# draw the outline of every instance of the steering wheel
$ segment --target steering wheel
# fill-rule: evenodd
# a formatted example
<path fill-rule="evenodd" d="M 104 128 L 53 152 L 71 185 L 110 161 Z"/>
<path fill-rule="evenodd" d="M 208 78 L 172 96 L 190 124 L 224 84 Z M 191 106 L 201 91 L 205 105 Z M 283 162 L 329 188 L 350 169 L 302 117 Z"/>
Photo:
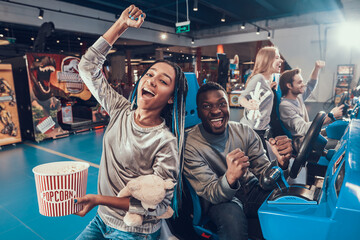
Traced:
<path fill-rule="evenodd" d="M 320 132 L 324 121 L 326 116 L 326 112 L 320 111 L 316 116 L 311 125 L 304 139 L 298 154 L 294 161 L 290 171 L 290 177 L 294 179 L 295 178 L 296 178 L 301 168 L 305 163 L 309 156 Z"/>

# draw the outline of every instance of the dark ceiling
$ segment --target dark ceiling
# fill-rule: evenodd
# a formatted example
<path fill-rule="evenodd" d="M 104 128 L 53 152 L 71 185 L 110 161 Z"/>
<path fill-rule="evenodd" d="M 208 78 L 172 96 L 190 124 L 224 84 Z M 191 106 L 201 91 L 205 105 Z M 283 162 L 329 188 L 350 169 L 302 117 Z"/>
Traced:
<path fill-rule="evenodd" d="M 186 5 L 188 5 L 188 12 L 192 30 L 209 29 L 218 26 L 246 23 L 250 23 L 262 20 L 268 20 L 315 12 L 327 11 L 342 8 L 341 0 L 187 0 L 150 0 L 132 0 L 134 1 L 125 0 L 121 1 L 117 0 L 60 0 L 62 1 L 115 14 L 119 14 L 131 4 L 134 4 L 143 10 L 147 16 L 147 21 L 169 26 L 175 26 L 177 14 L 178 16 L 178 22 L 187 21 L 187 14 Z M 193 11 L 193 8 L 197 1 L 198 11 Z M 222 16 L 225 16 L 225 22 L 221 22 Z"/>
<path fill-rule="evenodd" d="M 193 10 L 196 0 L 188 0 L 189 18 L 191 22 L 190 32 L 200 30 L 245 23 L 252 24 L 257 21 L 274 19 L 314 12 L 328 11 L 342 8 L 341 0 L 197 0 L 198 11 Z M 114 14 L 114 21 L 116 14 L 120 14 L 129 4 L 134 4 L 143 10 L 147 16 L 147 21 L 173 27 L 175 28 L 176 18 L 178 11 L 178 22 L 187 21 L 186 6 L 187 1 L 183 0 L 174 1 L 166 0 L 137 0 L 133 1 L 125 0 L 57 0 L 60 2 L 65 2 Z M 25 52 L 34 50 L 33 46 L 39 31 L 39 27 L 31 26 L 19 25 L 7 22 L 0 22 L 0 34 L 7 38 L 13 39 L 15 43 L 5 46 L 0 46 L 0 60 L 3 59 L 18 56 L 22 56 Z M 44 47 L 44 52 L 81 54 L 96 40 L 98 36 L 58 30 L 55 25 L 55 30 L 48 38 Z M 142 51 L 145 53 L 159 47 L 168 47 L 168 46 L 145 42 L 136 42 L 136 48 L 143 47 Z M 0 0 L 0 2 L 8 2 L 21 5 L 22 4 L 7 0 Z M 225 16 L 226 21 L 221 23 L 220 19 Z M 131 48 L 131 41 L 124 48 Z"/>

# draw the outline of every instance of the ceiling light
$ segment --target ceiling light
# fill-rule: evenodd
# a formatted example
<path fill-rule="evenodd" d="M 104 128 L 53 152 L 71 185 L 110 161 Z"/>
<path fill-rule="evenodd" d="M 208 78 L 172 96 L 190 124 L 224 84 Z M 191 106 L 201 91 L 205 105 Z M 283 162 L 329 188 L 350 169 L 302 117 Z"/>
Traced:
<path fill-rule="evenodd" d="M 225 22 L 226 21 L 225 16 L 225 14 L 223 14 L 221 20 L 221 22 Z"/>
<path fill-rule="evenodd" d="M 259 35 L 260 33 L 260 29 L 261 28 L 257 27 L 257 31 L 256 34 Z"/>
<path fill-rule="evenodd" d="M 198 0 L 194 0 L 193 12 L 194 11 L 198 11 Z"/>
<path fill-rule="evenodd" d="M 195 43 L 194 38 L 192 38 L 191 43 L 192 44 L 194 44 Z"/>
<path fill-rule="evenodd" d="M 154 63 L 156 61 L 154 60 L 143 60 L 145 61 L 141 61 L 141 63 Z"/>
<path fill-rule="evenodd" d="M 44 11 L 43 9 L 40 9 L 39 13 L 38 18 L 42 20 L 43 19 Z"/>
<path fill-rule="evenodd" d="M 36 39 L 33 37 L 31 37 L 31 41 L 34 41 Z"/>
<path fill-rule="evenodd" d="M 243 22 L 241 26 L 241 29 L 245 29 L 245 22 Z"/>
<path fill-rule="evenodd" d="M 111 48 L 113 49 L 109 50 L 108 54 L 109 52 L 109 54 L 114 53 L 117 51 L 115 48 Z"/>
<path fill-rule="evenodd" d="M 9 45 L 10 43 L 10 42 L 7 38 L 1 37 L 0 38 L 0 45 Z"/>
<path fill-rule="evenodd" d="M 60 43 L 60 41 L 58 40 L 55 42 Z"/>
<path fill-rule="evenodd" d="M 167 37 L 168 36 L 164 33 L 162 33 L 160 37 L 161 37 L 162 40 L 165 40 Z"/>
<path fill-rule="evenodd" d="M 249 64 L 253 64 L 255 63 L 251 60 L 252 61 L 243 62 L 242 64 L 246 65 Z"/>
<path fill-rule="evenodd" d="M 137 59 L 130 59 L 131 62 L 139 62 L 143 60 L 144 59 L 141 58 Z M 127 58 L 126 60 L 125 58 L 125 62 L 128 62 Z"/>
<path fill-rule="evenodd" d="M 207 59 L 203 59 L 200 61 L 205 62 L 213 62 L 218 61 L 214 58 L 209 58 Z"/>
<path fill-rule="evenodd" d="M 271 37 L 271 35 L 269 31 L 268 34 L 267 38 L 270 39 Z"/>

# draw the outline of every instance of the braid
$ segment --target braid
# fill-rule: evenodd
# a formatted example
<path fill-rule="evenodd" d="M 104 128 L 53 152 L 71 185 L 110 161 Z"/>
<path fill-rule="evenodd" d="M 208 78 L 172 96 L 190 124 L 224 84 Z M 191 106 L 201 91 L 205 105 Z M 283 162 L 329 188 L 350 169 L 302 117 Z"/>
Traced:
<path fill-rule="evenodd" d="M 172 67 L 175 71 L 175 78 L 174 99 L 174 103 L 166 105 L 161 112 L 161 117 L 165 119 L 165 122 L 167 126 L 177 139 L 178 145 L 178 155 L 180 163 L 179 178 L 174 190 L 174 194 L 172 203 L 172 207 L 175 213 L 174 216 L 178 216 L 178 207 L 181 206 L 182 179 L 182 175 L 184 158 L 184 141 L 185 119 L 185 110 L 186 98 L 188 90 L 188 86 L 187 81 L 185 75 L 181 69 L 178 65 L 172 62 L 165 60 L 158 60 L 145 70 L 143 74 L 137 82 L 131 95 L 131 109 L 136 109 L 137 93 L 137 88 L 141 78 L 146 74 L 150 67 L 157 63 L 162 62 L 166 63 Z"/>

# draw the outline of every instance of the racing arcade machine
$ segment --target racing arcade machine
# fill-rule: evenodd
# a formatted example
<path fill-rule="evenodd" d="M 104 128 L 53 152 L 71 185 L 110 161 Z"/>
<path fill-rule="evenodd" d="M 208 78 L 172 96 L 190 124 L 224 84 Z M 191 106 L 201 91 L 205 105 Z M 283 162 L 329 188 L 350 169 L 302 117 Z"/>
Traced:
<path fill-rule="evenodd" d="M 309 185 L 304 185 L 296 184 L 289 186 L 284 178 L 274 171 L 273 177 L 279 182 L 285 182 L 272 192 L 268 199 L 263 203 L 258 212 L 264 238 L 270 240 L 274 239 L 278 240 L 285 239 L 314 239 L 318 240 L 341 239 L 358 239 L 360 235 L 360 147 L 359 143 L 360 139 L 360 120 L 354 119 L 349 124 L 336 150 L 329 150 L 326 157 L 329 161 L 325 176 L 316 176 L 313 184 Z M 290 177 L 296 178 L 300 169 L 311 157 L 313 146 L 319 134 L 323 120 L 326 116 L 324 112 L 320 112 L 316 117 L 312 124 L 308 133 L 305 137 L 302 147 L 291 168 Z M 323 144 L 317 147 L 323 150 L 325 145 Z"/>

